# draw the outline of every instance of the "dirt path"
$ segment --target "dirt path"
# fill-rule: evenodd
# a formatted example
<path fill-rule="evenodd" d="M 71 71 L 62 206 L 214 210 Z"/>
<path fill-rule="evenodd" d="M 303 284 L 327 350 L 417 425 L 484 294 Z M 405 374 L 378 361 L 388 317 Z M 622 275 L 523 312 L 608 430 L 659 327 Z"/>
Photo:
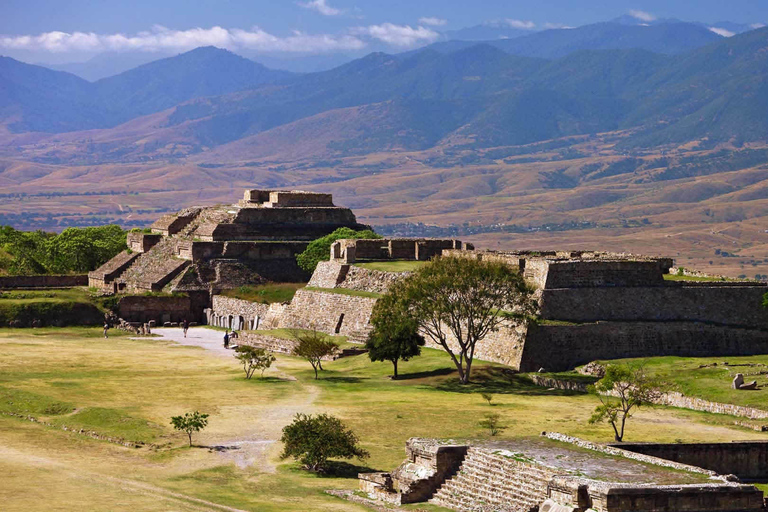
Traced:
<path fill-rule="evenodd" d="M 283 426 L 287 425 L 297 413 L 315 413 L 314 403 L 320 390 L 312 384 L 303 384 L 300 392 L 292 396 L 289 403 L 283 402 L 269 406 L 243 418 L 242 424 L 243 430 L 231 438 L 223 439 L 208 449 L 217 453 L 224 461 L 233 463 L 242 468 L 253 466 L 267 472 L 276 472 L 275 465 L 270 462 L 269 452 L 281 436 Z M 194 327 L 189 329 L 185 338 L 181 328 L 154 328 L 153 333 L 182 345 L 200 347 L 213 356 L 233 360 L 233 350 L 223 348 L 223 333 L 212 329 Z M 277 366 L 273 365 L 269 372 L 282 379 L 297 380 L 292 376 L 281 372 Z"/>

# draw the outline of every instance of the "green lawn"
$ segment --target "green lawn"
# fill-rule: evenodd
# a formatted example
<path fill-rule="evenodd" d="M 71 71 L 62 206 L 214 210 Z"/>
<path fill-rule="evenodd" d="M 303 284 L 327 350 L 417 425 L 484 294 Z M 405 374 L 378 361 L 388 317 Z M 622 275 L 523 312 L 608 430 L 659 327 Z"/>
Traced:
<path fill-rule="evenodd" d="M 759 372 L 768 372 L 768 355 L 759 355 L 755 356 L 694 358 L 676 357 L 660 357 L 643 359 L 649 371 L 673 385 L 673 389 L 681 392 L 686 395 L 717 402 L 730 403 L 768 410 L 768 374 L 759 374 Z M 758 380 L 759 390 L 735 390 L 731 388 L 732 380 L 738 372 L 744 374 L 745 381 Z M 630 359 L 621 361 L 640 361 Z M 756 366 L 742 366 L 751 364 Z"/>
<path fill-rule="evenodd" d="M 308 290 L 315 291 L 345 295 L 363 297 L 376 298 L 380 298 L 383 294 L 372 292 L 358 290 L 354 290 L 342 288 L 330 288 L 310 287 L 308 286 L 304 289 Z"/>
<path fill-rule="evenodd" d="M 269 284 L 254 286 L 242 286 L 235 289 L 222 291 L 222 294 L 226 296 L 250 301 L 269 304 L 270 303 L 289 302 L 293 297 L 297 290 L 304 287 L 306 283 L 271 283 Z"/>
<path fill-rule="evenodd" d="M 498 413 L 508 428 L 500 438 L 538 435 L 542 431 L 558 431 L 598 441 L 612 440 L 609 425 L 590 425 L 587 421 L 598 400 L 594 396 L 537 388 L 527 379 L 499 365 L 475 362 L 472 385 L 460 386 L 448 356 L 440 351 L 425 348 L 422 356 L 400 364 L 401 379 L 391 380 L 391 363 L 371 363 L 365 354 L 325 363 L 319 381 L 305 360 L 281 355 L 264 377 L 246 381 L 237 360 L 156 338 L 131 339 L 124 335 L 103 339 L 98 328 L 42 329 L 0 329 L 0 495 L 3 511 L 54 510 L 187 510 L 216 509 L 194 500 L 204 500 L 244 510 L 272 511 L 291 510 L 364 511 L 361 507 L 324 494 L 325 489 L 357 489 L 357 471 L 394 469 L 403 459 L 405 441 L 414 435 L 457 439 L 489 437 L 476 423 L 487 413 Z M 340 467 L 336 475 L 323 477 L 302 471 L 291 461 L 280 461 L 279 433 L 297 412 L 336 414 L 355 431 L 372 457 Z M 628 441 L 727 441 L 733 439 L 762 439 L 765 435 L 729 424 L 726 417 L 666 408 L 641 409 L 627 424 Z M 185 435 L 172 430 L 169 417 L 194 410 L 210 414 L 208 428 L 194 437 L 195 447 L 187 448 Z M 77 434 L 81 430 L 152 444 L 142 448 L 130 448 Z M 248 442 L 257 442 L 253 466 L 244 461 Z M 31 422 L 8 413 L 32 416 L 52 426 Z M 493 407 L 481 399 L 480 392 L 493 393 Z M 420 504 L 411 508 L 436 510 Z"/>
<path fill-rule="evenodd" d="M 691 276 L 684 275 L 670 274 L 663 274 L 664 280 L 671 281 L 686 281 L 709 282 L 736 281 L 742 281 L 737 279 L 731 279 L 724 277 Z"/>
<path fill-rule="evenodd" d="M 396 260 L 390 261 L 382 261 L 360 262 L 355 263 L 354 265 L 366 269 L 383 271 L 388 272 L 397 272 L 414 271 L 426 264 L 426 261 Z"/>

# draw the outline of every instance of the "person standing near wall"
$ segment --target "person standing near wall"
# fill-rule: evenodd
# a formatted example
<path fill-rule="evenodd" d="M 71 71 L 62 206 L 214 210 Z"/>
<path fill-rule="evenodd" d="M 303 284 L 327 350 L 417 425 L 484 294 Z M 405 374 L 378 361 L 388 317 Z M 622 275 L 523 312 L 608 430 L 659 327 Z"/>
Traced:
<path fill-rule="evenodd" d="M 229 333 L 228 328 L 224 336 L 224 348 L 227 349 L 229 348 Z"/>
<path fill-rule="evenodd" d="M 184 337 L 186 338 L 187 336 L 187 332 L 189 327 L 189 323 L 187 319 L 185 318 L 182 323 Z"/>
<path fill-rule="evenodd" d="M 105 321 L 103 328 L 104 336 L 105 340 L 106 338 L 107 340 L 108 336 L 109 323 Z"/>

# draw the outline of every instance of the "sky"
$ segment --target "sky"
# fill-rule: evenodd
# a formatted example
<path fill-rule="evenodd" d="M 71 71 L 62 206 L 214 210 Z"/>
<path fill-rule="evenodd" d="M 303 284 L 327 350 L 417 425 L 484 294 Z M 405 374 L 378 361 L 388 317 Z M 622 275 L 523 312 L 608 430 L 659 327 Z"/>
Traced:
<path fill-rule="evenodd" d="M 119 0 L 2 0 L 0 7 L 0 53 L 27 61 L 76 62 L 95 55 L 112 52 L 176 53 L 207 44 L 251 54 L 329 55 L 380 50 L 397 52 L 438 41 L 443 32 L 486 23 L 504 23 L 523 30 L 579 26 L 631 14 L 639 20 L 670 18 L 714 24 L 722 20 L 752 25 L 768 22 L 768 0 L 492 0 L 385 0 Z"/>

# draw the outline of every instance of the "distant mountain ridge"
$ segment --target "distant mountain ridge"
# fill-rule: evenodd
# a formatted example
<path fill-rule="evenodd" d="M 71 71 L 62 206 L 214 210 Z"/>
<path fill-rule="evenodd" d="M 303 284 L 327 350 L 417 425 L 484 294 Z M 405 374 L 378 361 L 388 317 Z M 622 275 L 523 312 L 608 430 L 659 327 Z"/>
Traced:
<path fill-rule="evenodd" d="M 732 140 L 738 143 L 768 139 L 768 55 L 768 27 L 725 38 L 688 23 L 683 28 L 715 41 L 694 50 L 667 56 L 644 49 L 583 49 L 555 59 L 516 55 L 508 49 L 536 47 L 538 53 L 557 53 L 568 47 L 608 44 L 633 46 L 646 41 L 649 30 L 668 41 L 681 33 L 675 23 L 623 27 L 616 22 L 557 32 L 548 49 L 529 41 L 547 35 L 547 31 L 516 39 L 453 47 L 434 45 L 418 51 L 394 55 L 375 53 L 327 71 L 302 75 L 272 70 L 224 50 L 207 47 L 142 66 L 92 84 L 71 75 L 4 59 L 0 61 L 0 118 L 13 131 L 63 132 L 110 128 L 120 142 L 109 145 L 109 159 L 138 154 L 134 141 L 153 140 L 146 151 L 182 142 L 184 147 L 173 155 L 189 155 L 290 125 L 301 145 L 301 133 L 318 133 L 319 121 L 328 123 L 327 153 L 358 154 L 397 147 L 421 150 L 448 141 L 466 140 L 477 148 L 525 144 L 568 136 L 622 130 L 634 132 L 620 144 L 650 146 L 706 138 L 712 141 Z M 125 130 L 118 125 L 129 120 L 130 139 L 116 136 Z M 126 151 L 115 150 L 114 144 L 126 145 Z M 565 32 L 572 46 L 559 39 Z M 624 34 L 625 38 L 609 37 L 605 34 Z M 141 136 L 151 126 L 151 138 Z M 302 120 L 314 127 L 305 131 Z"/>
<path fill-rule="evenodd" d="M 271 70 L 257 63 L 216 47 L 202 47 L 179 55 L 148 63 L 114 76 L 92 83 L 71 74 L 22 63 L 6 57 L 0 58 L 0 122 L 10 119 L 9 126 L 13 132 L 36 131 L 53 133 L 114 126 L 134 118 L 164 110 L 194 98 L 219 95 L 248 89 L 269 83 L 275 83 L 291 78 L 293 73 Z"/>

